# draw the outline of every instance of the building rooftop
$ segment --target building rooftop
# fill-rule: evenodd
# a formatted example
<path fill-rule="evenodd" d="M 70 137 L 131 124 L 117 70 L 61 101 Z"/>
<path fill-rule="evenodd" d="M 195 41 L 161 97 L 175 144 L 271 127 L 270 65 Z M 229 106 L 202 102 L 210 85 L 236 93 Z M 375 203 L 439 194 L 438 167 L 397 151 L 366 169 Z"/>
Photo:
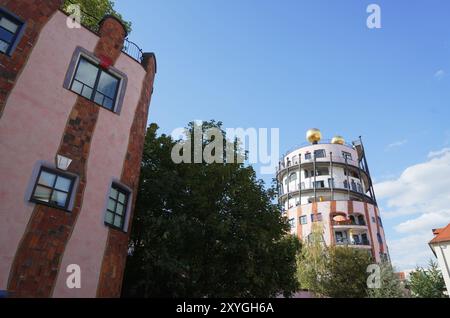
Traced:
<path fill-rule="evenodd" d="M 450 241 L 450 224 L 449 224 L 445 227 L 437 229 L 433 229 L 433 234 L 436 236 L 428 243 L 430 244 Z"/>

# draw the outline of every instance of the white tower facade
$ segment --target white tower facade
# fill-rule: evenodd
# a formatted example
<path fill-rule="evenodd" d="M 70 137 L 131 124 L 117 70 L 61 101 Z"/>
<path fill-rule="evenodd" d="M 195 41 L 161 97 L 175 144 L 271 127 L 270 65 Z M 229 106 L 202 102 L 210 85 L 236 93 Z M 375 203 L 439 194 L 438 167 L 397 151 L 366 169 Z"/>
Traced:
<path fill-rule="evenodd" d="M 369 251 L 377 262 L 385 259 L 389 259 L 389 255 L 382 223 L 373 188 L 364 148 L 361 138 L 348 145 L 343 138 L 338 135 L 329 141 L 321 141 L 321 132 L 317 129 L 310 129 L 307 133 L 308 144 L 290 151 L 282 157 L 277 172 L 279 203 L 284 215 L 288 218 L 291 225 L 291 233 L 297 235 L 302 241 L 310 236 L 313 222 L 322 222 L 324 231 L 323 236 L 324 242 L 328 245 L 344 245 Z"/>

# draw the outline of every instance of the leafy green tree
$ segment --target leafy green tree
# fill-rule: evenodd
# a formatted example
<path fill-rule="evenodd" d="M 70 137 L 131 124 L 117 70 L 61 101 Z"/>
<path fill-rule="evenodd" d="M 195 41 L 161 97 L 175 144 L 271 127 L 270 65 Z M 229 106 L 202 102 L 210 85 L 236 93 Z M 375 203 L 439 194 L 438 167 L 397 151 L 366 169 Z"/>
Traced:
<path fill-rule="evenodd" d="M 366 271 L 368 266 L 372 263 L 372 258 L 367 251 L 350 247 L 334 246 L 329 248 L 326 266 L 327 270 L 327 274 L 323 282 L 323 286 L 326 296 L 340 298 L 359 298 L 366 297 L 367 279 L 368 276 Z"/>
<path fill-rule="evenodd" d="M 324 244 L 323 239 L 323 226 L 321 222 L 316 222 L 312 224 L 312 230 L 310 235 L 305 242 L 297 258 L 297 275 L 300 287 L 314 293 L 318 296 L 325 295 L 326 293 L 323 284 L 323 279 L 327 274 L 327 264 L 328 250 Z"/>
<path fill-rule="evenodd" d="M 297 274 L 299 282 L 301 288 L 309 290 L 319 297 L 366 297 L 367 275 L 366 271 L 368 265 L 372 263 L 371 256 L 365 251 L 349 247 L 343 247 L 339 246 L 327 247 L 323 242 L 323 226 L 317 221 L 313 226 L 312 232 L 303 247 L 300 255 L 298 259 L 298 267 Z"/>
<path fill-rule="evenodd" d="M 106 15 L 111 15 L 115 16 L 124 23 L 128 33 L 132 32 L 131 31 L 131 22 L 124 20 L 120 13 L 116 12 L 114 8 L 114 1 L 108 0 L 65 0 L 63 4 L 63 10 L 69 13 L 68 8 L 71 4 L 79 4 L 82 12 L 81 19 L 81 23 L 87 27 L 91 29 L 96 31 L 98 28 L 98 22 Z"/>
<path fill-rule="evenodd" d="M 368 289 L 368 297 L 373 298 L 401 298 L 405 297 L 405 289 L 399 279 L 395 273 L 395 270 L 392 266 L 390 262 L 385 261 L 380 264 L 380 288 L 374 288 Z"/>
<path fill-rule="evenodd" d="M 223 163 L 174 163 L 171 156 L 172 150 L 177 143 L 169 136 L 157 134 L 158 125 L 152 124 L 147 131 L 142 162 L 141 177 L 131 236 L 130 250 L 125 273 L 123 295 L 127 297 L 139 296 L 144 297 L 269 297 L 282 293 L 286 296 L 297 290 L 295 256 L 300 247 L 299 239 L 286 234 L 290 226 L 273 201 L 275 193 L 274 187 L 266 190 L 262 181 L 258 180 L 253 169 L 241 163 L 232 163 L 225 159 Z M 204 122 L 201 128 L 203 134 L 207 128 L 221 129 L 221 122 Z M 196 126 L 191 123 L 187 128 L 187 136 L 191 137 Z M 203 149 L 217 139 L 204 138 Z M 195 153 L 194 147 L 185 151 Z M 228 148 L 224 141 L 224 149 Z"/>
<path fill-rule="evenodd" d="M 437 263 L 431 259 L 429 262 L 427 270 L 421 267 L 417 267 L 415 271 L 411 272 L 410 277 L 408 284 L 411 291 L 413 297 L 422 298 L 444 298 L 448 297 L 443 293 L 446 289 L 444 280 L 441 272 L 438 267 Z"/>

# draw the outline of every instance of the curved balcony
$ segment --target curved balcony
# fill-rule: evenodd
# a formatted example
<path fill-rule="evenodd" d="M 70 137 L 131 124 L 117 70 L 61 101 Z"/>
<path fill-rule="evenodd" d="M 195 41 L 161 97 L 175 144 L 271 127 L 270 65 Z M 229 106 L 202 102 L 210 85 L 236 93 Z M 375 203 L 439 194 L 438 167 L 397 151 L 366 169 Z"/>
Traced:
<path fill-rule="evenodd" d="M 334 192 L 345 194 L 350 194 L 351 198 L 349 199 L 356 198 L 363 198 L 369 202 L 375 205 L 375 201 L 369 196 L 365 193 L 358 191 L 358 188 L 350 188 L 345 186 L 345 183 L 335 183 L 333 188 L 328 186 L 320 187 L 316 187 L 315 190 L 318 197 L 323 196 L 323 192 L 330 194 Z M 314 193 L 314 186 L 302 186 L 300 190 L 298 186 L 293 189 L 294 190 L 289 189 L 289 193 L 279 193 L 279 199 L 283 200 L 288 196 L 300 196 L 300 191 L 302 196 L 308 194 Z M 326 201 L 331 201 L 329 200 L 323 200 Z"/>

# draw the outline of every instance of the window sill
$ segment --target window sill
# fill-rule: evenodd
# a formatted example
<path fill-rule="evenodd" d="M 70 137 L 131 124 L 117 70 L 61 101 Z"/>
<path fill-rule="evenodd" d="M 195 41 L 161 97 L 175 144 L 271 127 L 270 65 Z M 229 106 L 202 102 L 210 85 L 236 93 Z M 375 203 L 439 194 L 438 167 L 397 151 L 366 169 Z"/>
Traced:
<path fill-rule="evenodd" d="M 123 229 L 119 227 L 113 225 L 106 222 L 104 222 L 104 225 L 107 227 L 117 231 L 121 232 L 125 234 L 127 234 L 127 232 Z"/>
<path fill-rule="evenodd" d="M 32 198 L 28 201 L 37 205 L 41 205 L 52 208 L 63 211 L 64 212 L 68 213 L 72 213 L 72 211 L 67 208 L 58 206 L 59 205 L 55 205 L 41 201 Z"/>

